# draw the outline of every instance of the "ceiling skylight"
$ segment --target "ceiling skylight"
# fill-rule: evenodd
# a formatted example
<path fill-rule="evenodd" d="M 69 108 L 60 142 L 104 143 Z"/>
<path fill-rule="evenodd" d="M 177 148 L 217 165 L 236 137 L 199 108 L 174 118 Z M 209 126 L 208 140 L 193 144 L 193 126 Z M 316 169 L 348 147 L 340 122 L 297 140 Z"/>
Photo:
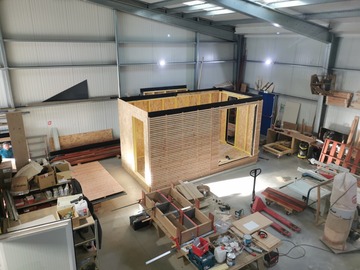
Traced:
<path fill-rule="evenodd" d="M 205 11 L 211 11 L 224 9 L 222 7 L 216 6 L 212 6 L 214 7 L 204 8 Z"/>
<path fill-rule="evenodd" d="M 182 3 L 189 6 L 191 6 L 203 4 L 206 2 L 204 1 L 189 1 Z"/>
<path fill-rule="evenodd" d="M 212 15 L 219 15 L 226 14 L 235 13 L 234 11 L 227 9 L 223 9 L 219 10 L 211 11 L 212 13 Z"/>

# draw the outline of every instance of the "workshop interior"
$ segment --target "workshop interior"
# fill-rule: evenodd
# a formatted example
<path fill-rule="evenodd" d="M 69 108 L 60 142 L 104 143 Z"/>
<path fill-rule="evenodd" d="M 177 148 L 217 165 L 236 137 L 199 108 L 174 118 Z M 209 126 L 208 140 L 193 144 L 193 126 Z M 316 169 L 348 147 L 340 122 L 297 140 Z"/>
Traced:
<path fill-rule="evenodd" d="M 176 0 L 41 0 L 23 1 L 1 0 L 0 5 L 0 270 L 59 270 L 163 270 L 309 269 L 316 270 L 359 269 L 360 242 L 360 90 L 359 86 L 360 62 L 360 2 L 356 0 L 210 0 L 198 1 Z"/>

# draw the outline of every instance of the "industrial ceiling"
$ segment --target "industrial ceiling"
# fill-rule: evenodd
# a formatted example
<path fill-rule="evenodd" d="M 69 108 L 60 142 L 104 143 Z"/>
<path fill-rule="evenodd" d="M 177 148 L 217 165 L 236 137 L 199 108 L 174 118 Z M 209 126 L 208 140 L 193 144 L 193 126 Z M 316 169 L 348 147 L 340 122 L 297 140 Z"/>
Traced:
<path fill-rule="evenodd" d="M 298 34 L 326 43 L 331 43 L 334 36 L 360 34 L 360 0 L 354 0 L 231 0 L 206 0 L 202 1 L 180 0 L 87 0 L 87 1 L 110 7 L 117 10 L 150 19 L 181 27 L 227 40 L 236 40 L 236 35 L 281 35 Z"/>

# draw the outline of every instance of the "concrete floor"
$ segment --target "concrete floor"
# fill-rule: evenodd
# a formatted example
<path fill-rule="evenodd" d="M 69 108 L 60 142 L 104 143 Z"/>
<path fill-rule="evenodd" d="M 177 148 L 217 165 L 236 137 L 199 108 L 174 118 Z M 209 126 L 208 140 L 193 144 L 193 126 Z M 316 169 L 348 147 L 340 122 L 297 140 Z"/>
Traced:
<path fill-rule="evenodd" d="M 98 253 L 98 265 L 100 270 L 157 269 L 196 269 L 191 264 L 185 265 L 182 259 L 178 259 L 175 252 L 148 265 L 145 262 L 169 250 L 172 244 L 166 236 L 159 238 L 154 227 L 149 227 L 136 231 L 129 226 L 129 216 L 138 213 L 141 208 L 136 203 L 141 197 L 141 187 L 131 176 L 127 174 L 121 166 L 121 160 L 114 158 L 101 161 L 101 163 L 123 187 L 126 191 L 126 195 L 102 203 L 98 213 L 103 231 L 102 249 Z M 210 186 L 213 198 L 209 199 L 219 199 L 231 206 L 231 214 L 235 210 L 244 209 L 245 214 L 250 214 L 251 195 L 253 186 L 253 178 L 249 176 L 250 169 L 261 168 L 263 173 L 257 177 L 256 194 L 261 196 L 260 192 L 269 186 L 277 188 L 302 175 L 297 171 L 297 167 L 312 168 L 306 160 L 299 159 L 295 156 L 284 156 L 279 159 L 270 154 L 261 153 L 262 159 L 255 165 L 242 168 L 238 168 L 202 179 L 196 180 L 196 184 L 205 184 Z M 316 270 L 333 270 L 344 269 L 351 270 L 360 269 L 359 252 L 355 252 L 336 255 L 327 248 L 319 239 L 322 235 L 324 227 L 323 225 L 316 226 L 314 220 L 314 211 L 310 209 L 288 216 L 284 215 L 284 209 L 272 204 L 270 207 L 290 220 L 302 229 L 301 233 L 292 233 L 291 238 L 286 238 L 269 227 L 268 231 L 284 241 L 279 250 L 282 255 L 278 264 L 270 269 L 295 270 L 311 269 Z M 120 209 L 116 209 L 133 203 L 136 204 Z M 295 244 L 300 246 L 294 248 Z M 314 248 L 308 245 L 319 247 Z"/>

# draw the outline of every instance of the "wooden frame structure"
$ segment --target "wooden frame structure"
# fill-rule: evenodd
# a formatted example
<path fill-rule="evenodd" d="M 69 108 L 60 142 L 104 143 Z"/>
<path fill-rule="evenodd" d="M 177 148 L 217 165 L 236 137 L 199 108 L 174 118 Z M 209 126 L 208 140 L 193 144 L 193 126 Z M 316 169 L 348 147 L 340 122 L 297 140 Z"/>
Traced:
<path fill-rule="evenodd" d="M 118 103 L 122 165 L 130 174 L 136 178 L 146 191 L 167 187 L 180 181 L 192 180 L 226 170 L 235 167 L 254 163 L 258 160 L 260 128 L 262 109 L 262 96 L 243 94 L 231 91 L 219 89 L 206 89 L 194 91 L 171 93 L 156 95 L 129 97 L 119 98 Z M 231 143 L 226 138 L 231 132 L 232 138 Z M 230 113 L 232 114 L 232 123 L 228 122 Z"/>
<path fill-rule="evenodd" d="M 213 229 L 213 220 L 209 218 L 198 209 L 193 207 L 194 206 L 174 188 L 170 187 L 171 188 L 166 188 L 142 195 L 142 203 L 149 213 L 154 222 L 158 225 L 171 240 L 178 246 L 191 240 L 195 237 L 203 235 L 212 231 Z"/>

